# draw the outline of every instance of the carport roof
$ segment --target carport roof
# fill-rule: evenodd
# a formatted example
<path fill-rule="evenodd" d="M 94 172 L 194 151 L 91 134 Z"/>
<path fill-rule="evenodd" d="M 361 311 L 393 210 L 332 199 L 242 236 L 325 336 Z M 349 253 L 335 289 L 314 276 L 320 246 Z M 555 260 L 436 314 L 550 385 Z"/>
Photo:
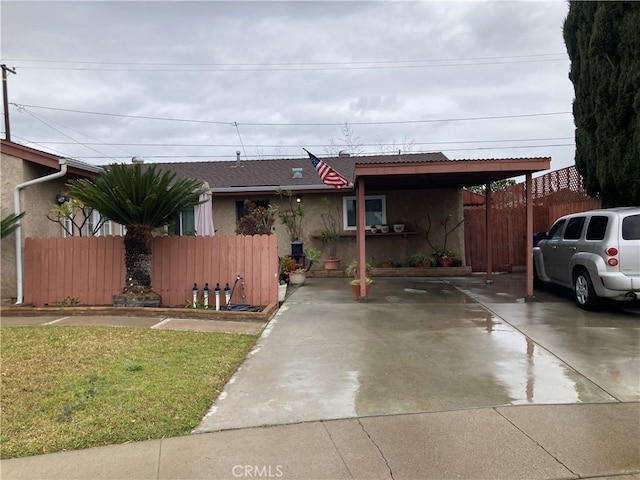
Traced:
<path fill-rule="evenodd" d="M 430 153 L 381 155 L 371 156 L 339 156 L 320 158 L 326 163 L 353 183 L 359 178 L 364 178 L 368 188 L 392 188 L 459 187 L 483 184 L 501 179 L 513 177 L 548 169 L 550 165 L 550 157 L 527 158 L 450 160 L 440 152 Z M 318 190 L 333 191 L 337 189 L 323 185 L 309 158 L 286 159 L 160 163 L 156 164 L 160 170 L 171 170 L 181 177 L 195 178 L 208 182 L 214 193 L 267 192 L 280 188 L 296 190 Z M 300 177 L 295 175 L 294 171 L 299 171 Z"/>

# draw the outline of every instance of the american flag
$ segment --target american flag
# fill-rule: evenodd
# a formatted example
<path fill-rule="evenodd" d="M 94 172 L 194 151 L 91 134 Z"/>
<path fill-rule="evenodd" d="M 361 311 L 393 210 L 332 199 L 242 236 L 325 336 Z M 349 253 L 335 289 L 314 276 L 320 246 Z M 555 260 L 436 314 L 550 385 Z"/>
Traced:
<path fill-rule="evenodd" d="M 344 186 L 351 186 L 351 182 L 349 181 L 329 166 L 327 164 L 305 149 L 324 184 L 337 188 Z"/>

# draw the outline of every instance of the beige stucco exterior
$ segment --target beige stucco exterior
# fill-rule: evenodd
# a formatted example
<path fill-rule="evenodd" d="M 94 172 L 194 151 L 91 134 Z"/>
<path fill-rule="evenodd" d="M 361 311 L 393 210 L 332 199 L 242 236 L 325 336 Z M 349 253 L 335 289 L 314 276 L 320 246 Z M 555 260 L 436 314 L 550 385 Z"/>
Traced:
<path fill-rule="evenodd" d="M 432 250 L 427 242 L 425 232 L 430 217 L 432 226 L 429 235 L 430 242 L 437 247 L 443 246 L 444 230 L 440 222 L 450 215 L 449 228 L 454 226 L 463 219 L 462 189 L 423 189 L 419 190 L 400 190 L 378 191 L 371 194 L 386 196 L 387 224 L 405 223 L 407 235 L 387 235 L 381 234 L 367 235 L 367 260 L 375 267 L 380 266 L 383 261 L 392 258 L 404 264 L 407 255 L 418 252 L 430 254 Z M 338 206 L 342 216 L 344 197 L 354 197 L 354 192 L 332 192 L 328 193 L 301 193 L 301 202 L 305 213 L 302 222 L 302 239 L 305 248 L 313 247 L 321 250 L 326 258 L 328 253 L 326 246 L 319 237 L 323 228 L 321 214 L 326 210 L 321 198 L 326 197 L 332 204 Z M 234 197 L 224 196 L 216 196 L 214 190 L 213 205 L 213 212 L 216 235 L 235 235 L 236 221 L 236 202 L 247 198 L 253 201 L 261 200 L 280 207 L 283 203 L 278 196 L 260 195 L 251 195 Z M 355 231 L 342 230 L 338 245 L 337 256 L 341 259 L 343 266 L 356 259 L 356 242 Z M 464 224 L 448 235 L 447 250 L 454 250 L 464 263 Z M 280 256 L 291 254 L 290 240 L 287 230 L 280 220 L 276 219 L 274 231 L 278 238 L 278 251 Z"/>
<path fill-rule="evenodd" d="M 24 246 L 24 239 L 28 237 L 41 237 L 62 236 L 62 230 L 59 224 L 49 221 L 46 217 L 47 212 L 55 205 L 56 196 L 66 190 L 65 185 L 68 178 L 65 177 L 27 187 L 20 191 L 20 210 L 27 213 L 21 220 L 21 236 Z M 14 212 L 14 188 L 18 185 L 31 180 L 56 173 L 57 170 L 10 155 L 2 151 L 0 161 L 1 195 L 0 217 L 4 218 Z M 3 239 L 1 243 L 1 282 L 0 293 L 3 304 L 9 302 L 16 296 L 16 249 L 15 232 Z"/>

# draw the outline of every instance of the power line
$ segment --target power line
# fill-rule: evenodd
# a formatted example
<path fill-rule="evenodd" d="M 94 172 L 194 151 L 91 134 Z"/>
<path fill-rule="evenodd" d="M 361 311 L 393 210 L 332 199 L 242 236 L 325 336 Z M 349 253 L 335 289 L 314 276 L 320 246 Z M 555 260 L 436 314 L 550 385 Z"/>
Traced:
<path fill-rule="evenodd" d="M 316 65 L 356 65 L 369 64 L 373 65 L 380 64 L 419 63 L 437 62 L 460 61 L 490 60 L 545 57 L 558 56 L 566 57 L 566 52 L 548 53 L 505 56 L 499 56 L 456 58 L 428 59 L 394 60 L 372 60 L 350 61 L 320 62 L 280 62 L 258 63 L 189 63 L 169 62 L 165 63 L 161 62 L 113 62 L 89 60 L 55 60 L 33 59 L 5 59 L 5 61 L 36 63 L 86 64 L 93 65 L 117 65 L 150 66 L 232 66 L 236 67 L 255 66 L 293 66 Z"/>
<path fill-rule="evenodd" d="M 108 116 L 166 121 L 184 122 L 233 126 L 343 126 L 345 122 L 322 123 L 284 123 L 252 122 L 216 121 L 162 117 L 142 116 L 77 110 L 42 106 L 10 103 L 19 108 L 34 108 L 75 113 Z M 395 121 L 361 122 L 346 122 L 350 125 L 390 125 L 431 123 L 461 121 L 471 121 L 497 119 L 522 118 L 531 117 L 550 116 L 572 114 L 571 110 L 560 112 L 548 112 L 525 114 L 473 117 L 441 119 L 415 120 Z"/>
<path fill-rule="evenodd" d="M 490 150 L 499 150 L 531 148 L 567 147 L 575 147 L 575 143 L 564 143 L 560 144 L 534 145 L 522 145 L 516 146 L 464 148 L 443 149 L 442 152 L 463 151 Z M 229 155 L 145 155 L 145 159 L 185 159 L 192 158 L 196 159 L 209 158 L 229 158 Z M 404 152 L 407 154 L 433 153 L 433 150 L 421 150 L 419 151 Z M 259 156 L 266 157 L 282 158 L 282 154 L 263 154 Z M 362 152 L 362 156 L 373 155 L 380 155 L 380 152 L 369 152 Z M 75 158 L 92 159 L 106 158 L 104 157 L 84 156 Z M 120 159 L 127 159 L 131 157 L 116 156 L 107 158 Z"/>
<path fill-rule="evenodd" d="M 471 144 L 492 143 L 515 142 L 550 141 L 573 139 L 575 137 L 547 137 L 544 138 L 508 139 L 486 140 L 443 141 L 417 142 L 407 142 L 407 145 L 432 145 L 455 144 Z M 213 147 L 235 148 L 239 144 L 188 144 L 166 143 L 87 143 L 84 145 L 92 145 L 140 147 L 190 147 L 194 148 Z M 245 144 L 244 147 L 253 148 L 301 148 L 303 144 Z M 379 143 L 361 143 L 358 145 L 364 147 L 387 146 L 399 146 L 398 142 L 381 142 Z M 50 142 L 43 141 L 42 143 L 53 145 L 67 145 L 74 144 L 71 142 L 52 141 Z M 331 147 L 331 144 L 312 144 L 304 143 L 305 146 L 314 148 Z"/>
<path fill-rule="evenodd" d="M 398 65 L 354 66 L 314 67 L 258 68 L 251 67 L 235 68 L 171 68 L 102 68 L 80 67 L 50 67 L 28 66 L 17 67 L 22 69 L 39 70 L 80 71 L 90 71 L 131 72 L 176 73 L 208 72 L 212 73 L 223 72 L 280 72 L 307 71 L 378 70 L 401 69 L 436 68 L 474 66 L 497 65 L 567 61 L 566 57 L 557 59 L 543 59 L 510 61 L 488 62 L 446 63 L 447 64 Z"/>
<path fill-rule="evenodd" d="M 90 150 L 103 156 L 99 158 L 110 158 L 114 160 L 116 158 L 105 155 L 101 152 L 89 146 L 85 145 L 81 142 L 80 142 L 56 128 L 51 125 L 42 119 L 32 112 L 25 110 L 25 114 L 26 113 L 42 123 L 60 134 L 70 139 L 75 141 L 77 144 L 81 145 Z M 90 156 L 85 158 L 91 158 Z"/>

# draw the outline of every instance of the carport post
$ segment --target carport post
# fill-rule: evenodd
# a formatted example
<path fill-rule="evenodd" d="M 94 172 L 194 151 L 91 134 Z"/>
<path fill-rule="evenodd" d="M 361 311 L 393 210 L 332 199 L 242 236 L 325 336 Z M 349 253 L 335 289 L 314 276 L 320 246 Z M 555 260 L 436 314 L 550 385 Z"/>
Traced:
<path fill-rule="evenodd" d="M 533 209 L 532 186 L 532 174 L 527 172 L 526 177 L 526 289 L 525 302 L 534 300 L 533 279 Z"/>
<path fill-rule="evenodd" d="M 365 302 L 369 301 L 366 295 L 366 274 L 367 276 L 366 265 L 365 232 L 366 232 L 365 205 L 365 183 L 363 178 L 359 178 L 357 181 L 356 202 L 357 207 L 356 216 L 357 250 L 358 274 L 360 281 L 360 291 L 359 302 Z"/>
<path fill-rule="evenodd" d="M 491 184 L 487 183 L 485 187 L 486 211 L 485 209 L 486 217 L 486 226 L 485 230 L 486 242 L 486 261 L 487 265 L 486 280 L 487 284 L 493 283 L 492 276 L 493 263 L 492 262 L 492 237 L 491 233 L 492 219 L 492 199 Z"/>

